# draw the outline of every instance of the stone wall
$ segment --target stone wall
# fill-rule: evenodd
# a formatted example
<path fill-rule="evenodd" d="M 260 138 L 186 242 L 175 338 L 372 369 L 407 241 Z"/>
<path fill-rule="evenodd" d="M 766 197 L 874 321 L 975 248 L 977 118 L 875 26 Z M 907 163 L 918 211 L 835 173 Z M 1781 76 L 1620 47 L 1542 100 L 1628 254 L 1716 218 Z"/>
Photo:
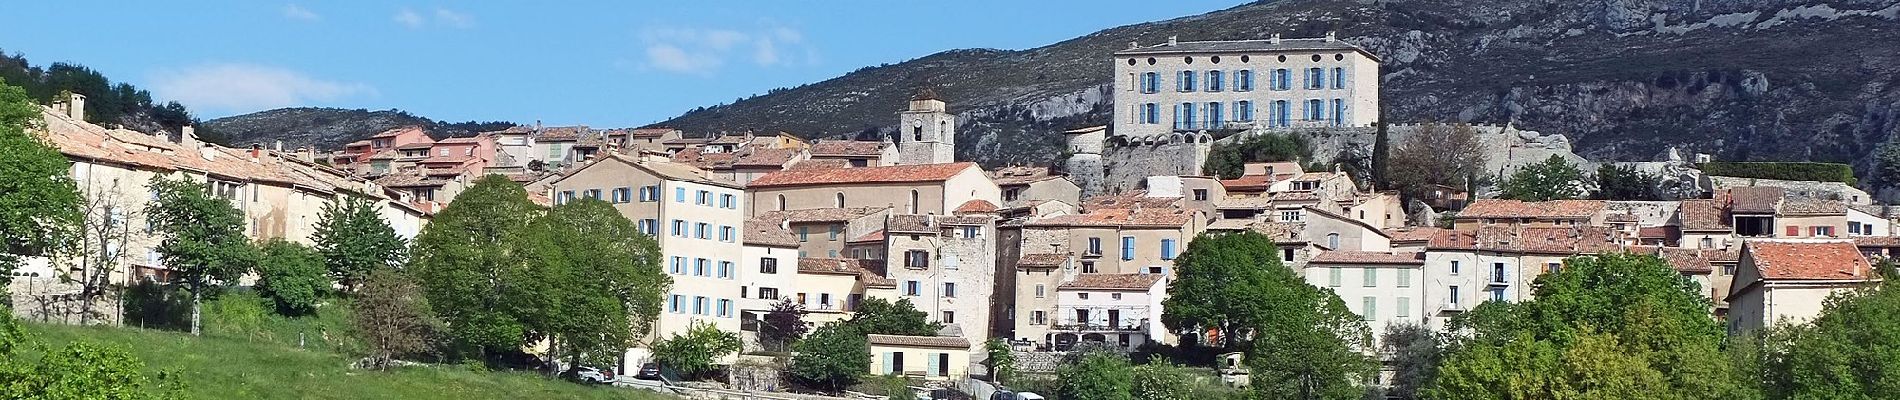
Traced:
<path fill-rule="evenodd" d="M 57 278 L 35 277 L 14 277 L 12 283 L 6 287 L 14 317 L 27 320 L 52 323 L 79 324 L 87 321 L 84 301 L 79 298 L 82 288 L 78 283 L 62 282 Z M 118 295 L 108 294 L 96 299 L 91 311 L 93 324 L 117 324 L 123 319 Z"/>
<path fill-rule="evenodd" d="M 1114 194 L 1142 188 L 1148 176 L 1200 175 L 1212 143 L 1211 139 L 1204 136 L 1170 135 L 1170 137 L 1141 139 L 1111 138 L 1104 159 L 1102 193 Z"/>
<path fill-rule="evenodd" d="M 1866 205 L 1872 203 L 1872 197 L 1866 192 L 1839 182 L 1797 181 L 1717 176 L 1709 176 L 1713 190 L 1718 190 L 1736 187 L 1761 186 L 1783 188 L 1789 197 L 1800 197 L 1829 200 L 1839 200 L 1852 204 Z"/>

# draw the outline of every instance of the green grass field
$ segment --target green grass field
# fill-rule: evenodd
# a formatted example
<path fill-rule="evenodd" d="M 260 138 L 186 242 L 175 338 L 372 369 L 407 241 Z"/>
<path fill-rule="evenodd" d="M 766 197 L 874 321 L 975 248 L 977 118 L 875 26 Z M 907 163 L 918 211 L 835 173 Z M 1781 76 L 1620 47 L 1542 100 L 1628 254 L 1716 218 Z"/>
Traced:
<path fill-rule="evenodd" d="M 255 297 L 237 296 L 206 305 L 206 336 L 196 338 L 184 333 L 128 327 L 88 327 L 26 323 L 22 324 L 40 346 L 28 345 L 23 356 L 36 360 L 43 352 L 80 340 L 128 347 L 151 371 L 178 370 L 189 396 L 196 399 L 451 399 L 455 400 L 508 399 L 663 399 L 668 397 L 640 390 L 583 385 L 547 378 L 532 373 L 473 371 L 458 366 L 412 367 L 383 372 L 349 369 L 354 358 L 337 351 L 351 347 L 338 317 L 289 319 L 275 316 L 243 317 L 259 315 L 250 306 Z M 307 331 L 307 350 L 297 348 L 297 331 Z"/>

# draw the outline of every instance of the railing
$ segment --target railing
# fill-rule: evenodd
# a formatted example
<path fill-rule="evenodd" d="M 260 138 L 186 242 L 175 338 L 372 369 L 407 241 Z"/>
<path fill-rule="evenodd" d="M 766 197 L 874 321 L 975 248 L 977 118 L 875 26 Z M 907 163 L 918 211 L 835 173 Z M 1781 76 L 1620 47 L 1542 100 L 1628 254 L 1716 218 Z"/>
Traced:
<path fill-rule="evenodd" d="M 1141 331 L 1143 327 L 1141 325 L 1132 323 L 1120 326 L 1107 324 L 1087 323 L 1078 323 L 1070 321 L 1068 322 L 1058 322 L 1051 325 L 1052 329 L 1056 330 L 1073 331 L 1096 331 L 1119 332 L 1137 332 Z"/>

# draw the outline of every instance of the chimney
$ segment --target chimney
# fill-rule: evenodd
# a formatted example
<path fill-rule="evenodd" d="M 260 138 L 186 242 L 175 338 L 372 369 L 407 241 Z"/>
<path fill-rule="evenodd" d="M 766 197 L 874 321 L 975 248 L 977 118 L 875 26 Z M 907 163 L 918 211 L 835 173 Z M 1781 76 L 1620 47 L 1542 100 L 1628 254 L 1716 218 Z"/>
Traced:
<path fill-rule="evenodd" d="M 1325 42 L 1334 42 L 1336 39 L 1336 32 L 1332 31 L 1327 31 L 1325 38 Z"/>
<path fill-rule="evenodd" d="M 1170 35 L 1167 39 L 1167 46 L 1174 46 L 1178 44 L 1178 36 Z"/>
<path fill-rule="evenodd" d="M 251 144 L 249 154 L 252 162 L 257 162 L 261 156 L 263 145 L 256 143 Z"/>
<path fill-rule="evenodd" d="M 1281 36 L 1277 33 L 1273 33 L 1269 39 L 1269 43 L 1272 44 L 1277 45 L 1281 43 Z"/>
<path fill-rule="evenodd" d="M 273 151 L 280 153 L 284 151 L 284 146 L 282 140 L 276 140 L 273 144 Z"/>
<path fill-rule="evenodd" d="M 1130 41 L 1129 44 L 1128 49 L 1132 50 L 1135 49 L 1139 48 L 1139 42 L 1137 41 Z"/>
<path fill-rule="evenodd" d="M 295 156 L 298 159 L 308 162 L 315 163 L 315 154 L 311 147 L 305 146 L 297 149 Z"/>
<path fill-rule="evenodd" d="M 181 128 L 180 136 L 177 143 L 185 150 L 194 150 L 202 146 L 195 134 L 195 127 L 187 125 Z"/>
<path fill-rule="evenodd" d="M 84 120 L 85 114 L 85 106 L 86 98 L 83 94 L 68 92 L 69 112 L 68 116 L 76 120 Z"/>

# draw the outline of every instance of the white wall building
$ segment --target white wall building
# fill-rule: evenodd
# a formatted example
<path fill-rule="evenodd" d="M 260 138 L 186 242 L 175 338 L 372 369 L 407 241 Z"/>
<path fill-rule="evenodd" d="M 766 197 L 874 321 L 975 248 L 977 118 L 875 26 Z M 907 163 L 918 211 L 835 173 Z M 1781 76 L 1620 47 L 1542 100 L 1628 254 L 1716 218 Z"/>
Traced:
<path fill-rule="evenodd" d="M 1429 301 L 1422 280 L 1425 258 L 1423 253 L 1407 252 L 1326 251 L 1308 261 L 1304 276 L 1310 285 L 1332 289 L 1350 310 L 1364 319 L 1374 336 L 1375 343 L 1388 326 L 1402 323 L 1421 324 L 1426 320 Z"/>
<path fill-rule="evenodd" d="M 1099 342 L 1125 349 L 1134 350 L 1150 340 L 1171 344 L 1176 342 L 1161 323 L 1162 301 L 1166 299 L 1167 279 L 1161 274 L 1079 274 L 1072 280 L 1056 287 L 1055 315 L 1049 330 L 1058 349 L 1079 342 Z"/>
<path fill-rule="evenodd" d="M 1322 38 L 1249 40 L 1180 42 L 1171 37 L 1167 43 L 1148 46 L 1131 43 L 1130 48 L 1114 53 L 1114 135 L 1148 136 L 1179 131 L 1212 130 L 1260 125 L 1268 127 L 1321 126 L 1369 126 L 1377 120 L 1379 58 L 1362 48 L 1336 39 L 1332 34 Z"/>

